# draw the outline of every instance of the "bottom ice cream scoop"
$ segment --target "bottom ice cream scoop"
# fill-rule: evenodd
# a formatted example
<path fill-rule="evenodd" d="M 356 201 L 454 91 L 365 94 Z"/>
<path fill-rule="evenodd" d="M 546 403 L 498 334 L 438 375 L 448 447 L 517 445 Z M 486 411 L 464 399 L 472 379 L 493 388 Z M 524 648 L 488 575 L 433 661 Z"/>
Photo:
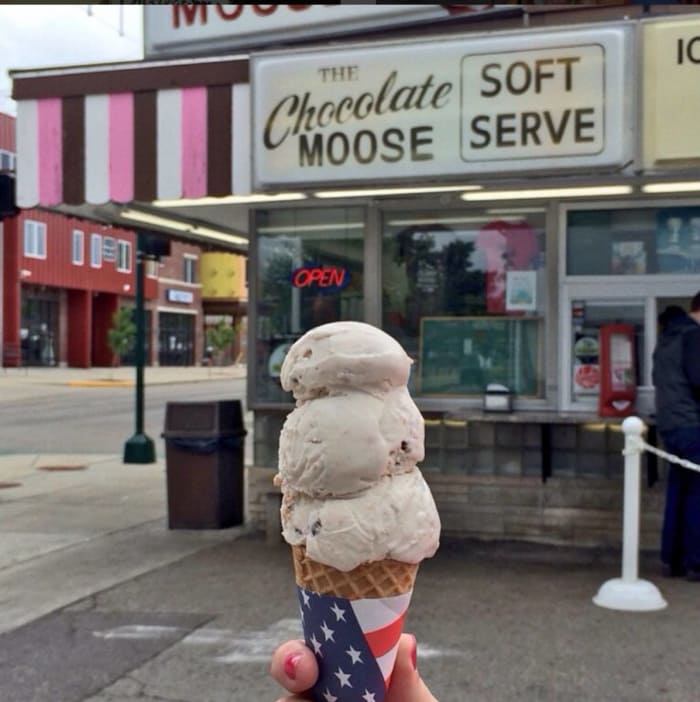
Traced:
<path fill-rule="evenodd" d="M 282 511 L 283 536 L 290 545 L 305 545 L 307 556 L 342 571 L 349 571 L 363 563 L 391 559 L 407 563 L 418 563 L 436 552 L 439 544 L 440 521 L 432 495 L 421 473 L 416 470 L 409 473 L 385 476 L 373 487 L 355 496 L 347 498 L 316 499 L 300 494 L 285 496 Z"/>

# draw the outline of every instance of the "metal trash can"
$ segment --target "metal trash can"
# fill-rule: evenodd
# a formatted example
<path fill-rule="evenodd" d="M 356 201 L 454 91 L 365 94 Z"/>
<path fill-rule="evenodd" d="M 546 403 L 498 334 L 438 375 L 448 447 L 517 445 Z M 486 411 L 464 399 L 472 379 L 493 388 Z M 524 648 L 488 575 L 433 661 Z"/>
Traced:
<path fill-rule="evenodd" d="M 166 461 L 168 524 L 170 529 L 216 529 L 243 524 L 244 439 L 245 435 L 241 402 L 237 400 L 222 401 L 168 402 L 166 406 L 165 428 L 162 434 L 166 445 Z"/>

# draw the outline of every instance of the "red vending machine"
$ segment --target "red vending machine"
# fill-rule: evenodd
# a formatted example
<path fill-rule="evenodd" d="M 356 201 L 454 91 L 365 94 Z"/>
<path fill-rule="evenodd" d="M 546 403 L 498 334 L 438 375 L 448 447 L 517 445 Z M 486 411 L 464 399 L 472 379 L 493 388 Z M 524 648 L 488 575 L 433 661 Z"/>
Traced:
<path fill-rule="evenodd" d="M 600 351 L 600 374 L 599 415 L 610 417 L 626 416 L 632 414 L 636 397 L 636 383 L 634 326 L 626 324 L 609 324 L 601 326 L 599 331 Z"/>

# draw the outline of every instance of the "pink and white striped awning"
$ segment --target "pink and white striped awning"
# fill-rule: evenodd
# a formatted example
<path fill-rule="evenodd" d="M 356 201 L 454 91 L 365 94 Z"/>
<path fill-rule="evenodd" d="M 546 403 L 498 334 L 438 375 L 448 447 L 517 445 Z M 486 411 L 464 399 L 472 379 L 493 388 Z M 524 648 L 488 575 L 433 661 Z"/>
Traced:
<path fill-rule="evenodd" d="M 52 69 L 44 71 L 20 71 L 13 73 L 13 97 L 18 101 L 17 122 L 17 204 L 21 207 L 118 203 L 250 193 L 250 108 L 247 57 L 199 61 L 125 64 L 75 69 Z"/>

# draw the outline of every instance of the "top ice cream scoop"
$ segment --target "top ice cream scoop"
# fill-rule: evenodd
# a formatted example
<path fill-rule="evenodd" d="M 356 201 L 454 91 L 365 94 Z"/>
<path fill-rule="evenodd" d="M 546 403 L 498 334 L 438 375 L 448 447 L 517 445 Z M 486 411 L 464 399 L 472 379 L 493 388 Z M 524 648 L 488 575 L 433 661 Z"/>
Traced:
<path fill-rule="evenodd" d="M 296 400 L 302 401 L 334 393 L 344 387 L 351 387 L 369 392 L 383 393 L 391 388 L 407 385 L 412 361 L 398 342 L 380 329 L 365 323 L 348 321 L 325 324 L 311 330 L 294 343 L 286 355 L 281 370 L 281 384 L 284 389 L 292 392 Z"/>

